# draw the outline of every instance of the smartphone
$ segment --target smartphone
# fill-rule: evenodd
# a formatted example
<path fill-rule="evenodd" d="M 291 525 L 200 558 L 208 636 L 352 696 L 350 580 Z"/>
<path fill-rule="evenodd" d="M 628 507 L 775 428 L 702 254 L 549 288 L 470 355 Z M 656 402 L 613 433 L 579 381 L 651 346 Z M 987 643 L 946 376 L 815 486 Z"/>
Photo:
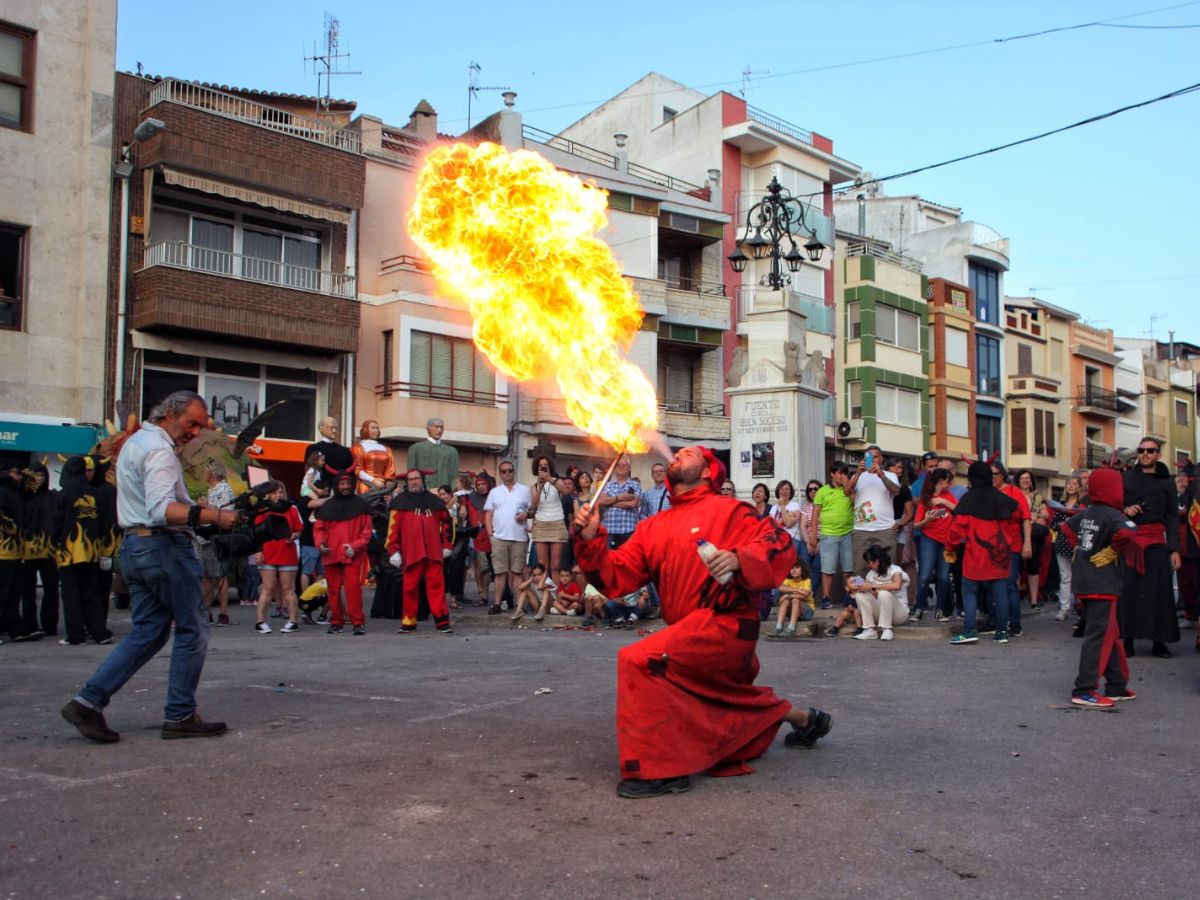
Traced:
<path fill-rule="evenodd" d="M 866 469 L 871 469 L 873 465 L 873 452 L 868 451 L 865 455 L 864 462 Z"/>

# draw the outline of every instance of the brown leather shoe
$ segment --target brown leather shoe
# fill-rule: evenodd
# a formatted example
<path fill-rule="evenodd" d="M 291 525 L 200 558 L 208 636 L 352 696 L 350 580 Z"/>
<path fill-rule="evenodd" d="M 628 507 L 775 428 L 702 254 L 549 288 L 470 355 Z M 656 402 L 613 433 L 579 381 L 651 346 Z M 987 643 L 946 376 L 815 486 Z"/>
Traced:
<path fill-rule="evenodd" d="M 168 721 L 163 724 L 161 735 L 162 739 L 173 739 L 211 737 L 222 735 L 228 730 L 225 722 L 204 722 L 197 713 L 193 713 L 189 718 L 178 721 Z"/>
<path fill-rule="evenodd" d="M 104 743 L 114 743 L 119 741 L 120 737 L 117 732 L 108 727 L 103 713 L 86 706 L 73 699 L 61 709 L 61 714 L 65 720 L 74 726 L 82 736 L 94 741 Z"/>

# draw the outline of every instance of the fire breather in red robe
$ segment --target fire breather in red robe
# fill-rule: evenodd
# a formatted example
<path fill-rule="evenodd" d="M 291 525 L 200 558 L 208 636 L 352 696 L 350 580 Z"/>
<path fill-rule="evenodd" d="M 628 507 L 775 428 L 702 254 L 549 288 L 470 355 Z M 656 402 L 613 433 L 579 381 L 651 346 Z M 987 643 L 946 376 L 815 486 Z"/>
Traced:
<path fill-rule="evenodd" d="M 796 559 L 790 536 L 768 519 L 760 521 L 748 505 L 716 493 L 706 480 L 685 494 L 671 497 L 672 508 L 641 522 L 629 540 L 616 551 L 607 550 L 604 528 L 592 541 L 576 540 L 575 549 L 580 566 L 608 597 L 630 593 L 653 581 L 658 586 L 666 628 L 622 649 L 618 654 L 617 727 L 619 758 L 622 778 L 659 779 L 705 772 L 714 775 L 739 775 L 754 772 L 747 762 L 764 754 L 792 705 L 767 687 L 754 685 L 760 666 L 755 650 L 760 628 L 757 592 L 779 586 Z M 741 566 L 727 586 L 716 583 L 697 551 L 697 542 L 705 538 L 719 549 L 736 551 Z"/>

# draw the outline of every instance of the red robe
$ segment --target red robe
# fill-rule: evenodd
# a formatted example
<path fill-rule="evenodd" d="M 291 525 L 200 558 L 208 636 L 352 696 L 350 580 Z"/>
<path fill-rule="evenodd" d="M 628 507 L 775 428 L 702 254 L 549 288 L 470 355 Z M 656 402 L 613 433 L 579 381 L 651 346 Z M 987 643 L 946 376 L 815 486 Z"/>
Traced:
<path fill-rule="evenodd" d="M 753 684 L 760 668 L 755 648 L 759 633 L 758 592 L 779 586 L 796 559 L 790 536 L 768 519 L 758 519 L 748 505 L 720 495 L 704 483 L 671 501 L 672 507 L 640 523 L 630 539 L 616 551 L 608 551 L 604 529 L 592 541 L 575 540 L 576 558 L 584 572 L 608 597 L 630 593 L 653 581 L 658 586 L 666 628 L 622 649 L 618 654 L 617 731 L 621 777 L 640 779 L 668 778 L 705 771 L 715 775 L 747 774 L 754 770 L 745 763 L 763 754 L 792 705 L 768 688 Z M 701 538 L 737 553 L 740 569 L 726 586 L 716 584 L 696 549 Z"/>
<path fill-rule="evenodd" d="M 443 551 L 453 548 L 453 525 L 446 507 L 437 495 L 427 492 L 412 494 L 406 492 L 398 495 L 390 505 L 386 551 L 389 556 L 399 551 L 402 557 L 403 582 L 402 626 L 416 626 L 421 584 L 424 580 L 426 598 L 436 627 L 441 628 L 449 625 L 449 612 L 445 597 Z"/>

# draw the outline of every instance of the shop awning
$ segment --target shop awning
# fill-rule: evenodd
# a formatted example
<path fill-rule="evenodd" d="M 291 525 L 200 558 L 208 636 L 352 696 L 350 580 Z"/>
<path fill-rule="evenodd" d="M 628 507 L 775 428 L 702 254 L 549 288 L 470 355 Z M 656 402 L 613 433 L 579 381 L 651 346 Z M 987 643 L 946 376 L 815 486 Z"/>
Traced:
<path fill-rule="evenodd" d="M 8 421 L 0 420 L 0 452 L 13 451 L 59 453 L 67 455 L 88 453 L 104 435 L 103 430 L 93 426 L 68 424 L 59 425 Z"/>

